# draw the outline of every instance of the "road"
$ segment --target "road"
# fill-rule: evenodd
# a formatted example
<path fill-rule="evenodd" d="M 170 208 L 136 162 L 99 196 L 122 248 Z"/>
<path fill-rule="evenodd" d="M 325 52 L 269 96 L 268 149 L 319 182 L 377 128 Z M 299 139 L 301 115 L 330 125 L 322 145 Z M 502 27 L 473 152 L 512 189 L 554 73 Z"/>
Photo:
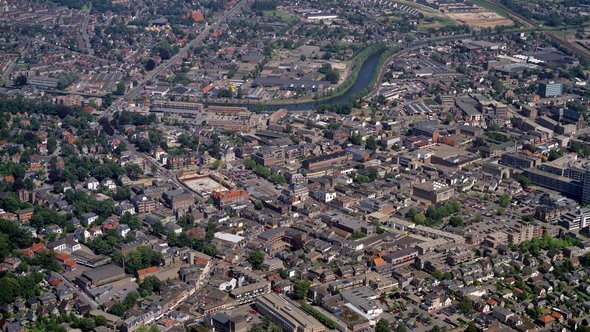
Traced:
<path fill-rule="evenodd" d="M 13 70 L 16 64 L 17 60 L 17 58 L 13 58 L 2 75 L 1 79 L 0 77 L 0 82 L 4 82 L 7 86 L 8 85 L 12 84 L 12 82 L 9 82 L 9 77 Z"/>
<path fill-rule="evenodd" d="M 110 114 L 120 107 L 121 101 L 131 99 L 137 97 L 142 91 L 147 82 L 153 79 L 163 72 L 167 70 L 175 64 L 192 48 L 201 45 L 211 29 L 216 29 L 229 18 L 240 12 L 246 3 L 246 0 L 242 0 L 233 7 L 225 12 L 220 16 L 216 18 L 214 22 L 209 26 L 202 30 L 200 34 L 198 35 L 183 47 L 174 55 L 169 59 L 163 62 L 151 71 L 147 73 L 139 83 L 131 89 L 123 96 L 113 103 L 106 111 Z"/>
<path fill-rule="evenodd" d="M 84 20 L 81 33 L 82 33 L 82 37 L 86 51 L 89 55 L 94 55 L 94 51 L 92 47 L 91 46 L 89 37 L 88 32 L 89 14 L 90 13 L 86 12 L 84 18 Z"/>
<path fill-rule="evenodd" d="M 144 77 L 136 86 L 131 89 L 124 95 L 118 99 L 106 110 L 105 115 L 111 121 L 114 112 L 123 110 L 123 101 L 136 97 L 143 89 L 146 83 L 156 77 L 161 73 L 167 70 L 183 57 L 191 48 L 201 45 L 211 29 L 216 29 L 229 18 L 240 12 L 246 3 L 246 0 L 242 0 L 233 7 L 225 12 L 220 16 L 215 19 L 214 23 L 207 27 L 197 36 L 188 43 L 169 59 L 165 61 L 144 76 Z M 152 157 L 144 153 L 138 152 L 133 144 L 128 141 L 127 137 L 116 134 L 114 137 L 126 143 L 127 149 L 131 155 L 141 159 L 145 161 L 147 165 L 156 165 L 161 176 L 179 187 L 185 188 L 197 198 L 199 197 L 195 191 L 179 180 L 177 174 L 173 171 L 166 169 Z"/>

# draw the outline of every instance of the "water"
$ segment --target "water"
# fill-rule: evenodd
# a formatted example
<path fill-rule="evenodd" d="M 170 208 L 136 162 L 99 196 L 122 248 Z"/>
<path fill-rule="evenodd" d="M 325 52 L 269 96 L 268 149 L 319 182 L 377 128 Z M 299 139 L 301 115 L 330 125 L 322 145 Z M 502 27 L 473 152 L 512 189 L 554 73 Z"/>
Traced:
<path fill-rule="evenodd" d="M 343 95 L 332 98 L 321 102 L 328 104 L 343 104 L 348 103 L 353 96 L 368 86 L 371 81 L 375 71 L 380 69 L 377 66 L 381 53 L 377 53 L 368 58 L 363 64 L 359 73 L 354 83 Z M 265 112 L 273 112 L 281 109 L 285 109 L 289 111 L 303 111 L 314 110 L 316 107 L 316 101 L 309 101 L 305 102 L 280 104 L 272 104 L 268 105 L 264 104 Z M 233 106 L 245 106 L 251 109 L 259 105 L 257 101 L 250 101 L 240 104 L 234 103 L 233 104 L 225 103 L 209 102 L 208 105 Z"/>

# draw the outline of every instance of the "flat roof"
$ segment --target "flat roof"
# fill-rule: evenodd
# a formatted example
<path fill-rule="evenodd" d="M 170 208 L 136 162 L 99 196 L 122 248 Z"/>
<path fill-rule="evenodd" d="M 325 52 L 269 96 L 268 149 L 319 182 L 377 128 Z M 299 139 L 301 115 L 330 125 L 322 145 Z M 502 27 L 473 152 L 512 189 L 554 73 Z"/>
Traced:
<path fill-rule="evenodd" d="M 89 270 L 83 273 L 83 275 L 94 282 L 96 280 L 100 280 L 113 277 L 118 275 L 123 276 L 125 275 L 125 271 L 120 267 L 114 264 L 109 264 Z"/>
<path fill-rule="evenodd" d="M 215 238 L 220 240 L 234 243 L 238 243 L 245 239 L 244 237 L 238 235 L 227 233 L 221 232 L 217 232 L 213 234 Z"/>
<path fill-rule="evenodd" d="M 320 331 L 324 330 L 324 325 L 295 305 L 289 302 L 278 295 L 273 293 L 270 293 L 257 298 L 257 305 L 261 305 L 273 311 L 284 319 L 289 321 L 295 325 L 302 327 L 309 331 Z"/>

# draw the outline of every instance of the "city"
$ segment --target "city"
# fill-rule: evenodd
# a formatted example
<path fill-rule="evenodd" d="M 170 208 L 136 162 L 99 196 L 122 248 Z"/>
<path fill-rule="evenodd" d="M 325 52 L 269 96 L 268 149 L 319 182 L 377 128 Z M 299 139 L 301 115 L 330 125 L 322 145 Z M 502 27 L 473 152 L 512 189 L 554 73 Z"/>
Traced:
<path fill-rule="evenodd" d="M 197 1 L 99 0 L 0 0 L 0 290 L 0 331 L 219 331 L 226 332 L 421 331 L 590 331 L 590 126 L 590 3 L 584 0 L 543 1 L 539 0 L 201 0 Z"/>

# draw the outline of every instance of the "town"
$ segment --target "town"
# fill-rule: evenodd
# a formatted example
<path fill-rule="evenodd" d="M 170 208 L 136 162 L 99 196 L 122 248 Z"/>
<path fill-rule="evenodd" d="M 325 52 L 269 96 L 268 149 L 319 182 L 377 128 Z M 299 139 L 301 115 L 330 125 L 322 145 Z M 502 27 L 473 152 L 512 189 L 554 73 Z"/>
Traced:
<path fill-rule="evenodd" d="M 323 1 L 251 0 L 153 1 L 103 0 L 0 0 L 0 290 L 0 331 L 221 331 L 226 332 L 421 331 L 590 331 L 590 86 L 590 7 L 585 1 L 495 0 L 375 0 Z"/>

